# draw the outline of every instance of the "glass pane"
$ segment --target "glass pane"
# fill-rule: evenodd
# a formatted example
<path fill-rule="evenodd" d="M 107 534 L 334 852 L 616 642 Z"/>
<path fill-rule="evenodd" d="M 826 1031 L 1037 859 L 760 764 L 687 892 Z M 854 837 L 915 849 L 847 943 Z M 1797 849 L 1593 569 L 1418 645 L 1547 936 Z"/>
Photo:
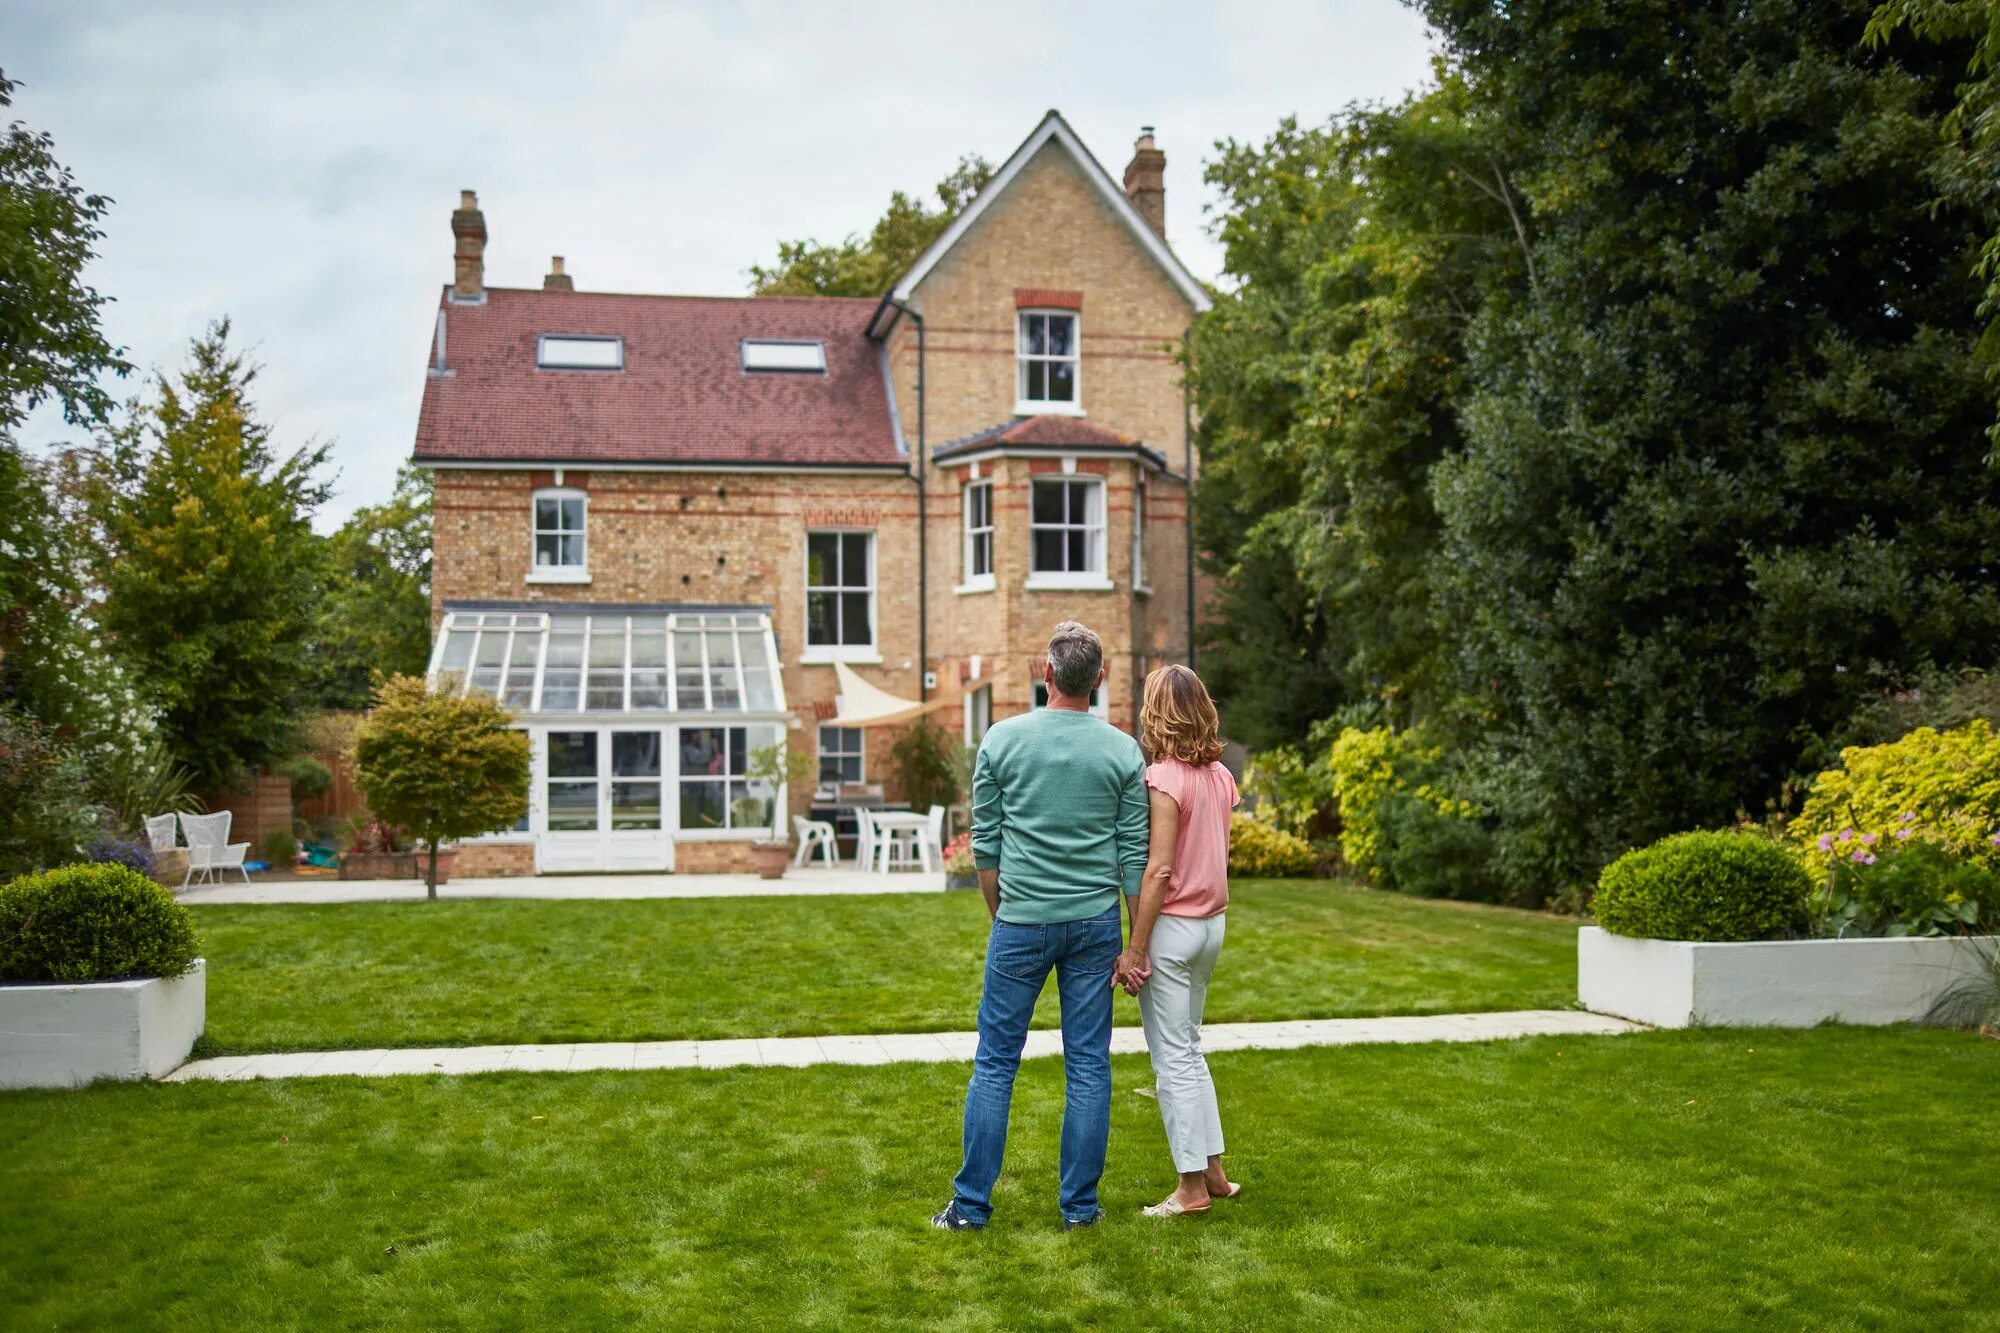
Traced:
<path fill-rule="evenodd" d="M 638 732 L 615 732 L 612 738 L 612 775 L 619 777 L 658 777 L 661 773 L 661 734 L 656 731 Z"/>
<path fill-rule="evenodd" d="M 1046 401 L 1046 376 L 1048 363 L 1041 361 L 1029 361 L 1024 364 L 1026 379 L 1025 397 L 1029 402 Z"/>
<path fill-rule="evenodd" d="M 870 537 L 867 533 L 842 534 L 841 540 L 842 548 L 841 586 L 852 588 L 864 588 L 869 586 L 869 567 L 868 552 Z"/>
<path fill-rule="evenodd" d="M 673 654 L 677 695 L 677 707 L 682 710 L 695 711 L 705 710 L 708 706 L 704 691 L 704 674 L 702 666 L 702 640 L 699 634 L 679 630 L 673 637 Z"/>
<path fill-rule="evenodd" d="M 1033 487 L 1033 521 L 1037 524 L 1063 522 L 1065 510 L 1065 488 L 1061 482 L 1037 482 Z"/>
<path fill-rule="evenodd" d="M 584 538 L 580 535 L 565 535 L 556 539 L 559 544 L 558 562 L 562 567 L 581 568 L 585 565 L 584 548 Z"/>
<path fill-rule="evenodd" d="M 666 667 L 666 637 L 664 631 L 656 629 L 641 629 L 635 624 L 631 641 L 631 708 L 664 708 L 668 705 Z"/>
<path fill-rule="evenodd" d="M 1030 355 L 1041 355 L 1046 351 L 1047 319 L 1043 315 L 1025 315 L 1023 319 L 1023 350 Z"/>
<path fill-rule="evenodd" d="M 828 533 L 810 533 L 808 537 L 808 566 L 807 581 L 810 586 L 830 586 L 834 581 L 837 573 L 838 551 L 838 534 Z"/>
<path fill-rule="evenodd" d="M 724 774 L 725 770 L 725 728 L 710 728 L 682 727 L 680 731 L 680 771 L 683 777 Z"/>
<path fill-rule="evenodd" d="M 726 826 L 727 810 L 727 784 L 720 780 L 681 782 L 679 821 L 681 829 L 721 828 Z"/>
<path fill-rule="evenodd" d="M 774 793 L 767 785 L 760 783 L 752 784 L 730 783 L 730 817 L 731 827 L 742 829 L 767 828 L 773 823 Z"/>
<path fill-rule="evenodd" d="M 535 501 L 535 525 L 538 530 L 555 530 L 559 525 L 559 502 L 551 498 L 542 498 Z"/>
<path fill-rule="evenodd" d="M 620 712 L 625 710 L 625 684 L 623 672 L 619 669 L 608 673 L 604 671 L 594 670 L 589 674 L 583 708 L 588 712 Z"/>
<path fill-rule="evenodd" d="M 499 687 L 499 668 L 475 667 L 469 674 L 467 680 L 467 690 L 475 690 L 497 698 Z"/>
<path fill-rule="evenodd" d="M 503 631 L 486 631 L 480 637 L 475 658 L 475 665 L 483 667 L 498 667 L 505 659 L 509 635 Z"/>
<path fill-rule="evenodd" d="M 542 533 L 535 537 L 535 564 L 539 567 L 553 567 L 562 563 L 562 538 L 553 534 Z"/>
<path fill-rule="evenodd" d="M 546 667 L 545 671 L 539 708 L 542 712 L 572 712 L 578 709 L 580 688 L 580 669 L 572 667 Z"/>
<path fill-rule="evenodd" d="M 1080 572 L 1091 568 L 1086 558 L 1086 544 L 1084 531 L 1080 529 L 1072 529 L 1066 532 L 1067 562 L 1066 569 L 1073 572 Z"/>
<path fill-rule="evenodd" d="M 1074 319 L 1069 316 L 1047 316 L 1046 348 L 1050 355 L 1065 357 L 1071 355 L 1073 343 Z"/>
<path fill-rule="evenodd" d="M 808 614 L 807 629 L 808 643 L 812 645 L 829 645 L 839 642 L 836 630 L 837 601 L 834 593 L 813 592 L 808 594 Z"/>
<path fill-rule="evenodd" d="M 747 766 L 747 729 L 742 727 L 727 728 L 729 747 L 728 772 L 735 775 L 743 774 Z"/>
<path fill-rule="evenodd" d="M 744 676 L 745 694 L 744 707 L 753 710 L 767 710 L 775 707 L 775 696 L 769 671 L 761 665 L 746 665 Z"/>
<path fill-rule="evenodd" d="M 1048 363 L 1046 400 L 1052 402 L 1072 402 L 1075 398 L 1075 366 L 1073 362 L 1063 361 Z"/>
<path fill-rule="evenodd" d="M 447 633 L 439 668 L 441 674 L 461 674 L 469 664 L 474 644 L 474 635 L 463 630 L 455 630 Z"/>
<path fill-rule="evenodd" d="M 977 535 L 973 542 L 973 567 L 972 572 L 976 575 L 984 575 L 992 573 L 992 534 L 988 532 Z"/>
<path fill-rule="evenodd" d="M 567 532 L 582 533 L 584 526 L 584 501 L 581 497 L 559 500 L 560 512 L 560 527 Z"/>
<path fill-rule="evenodd" d="M 624 620 L 619 618 L 599 618 L 592 621 L 589 644 L 589 663 L 593 668 L 614 667 L 622 669 L 625 661 L 625 641 L 626 629 Z"/>
<path fill-rule="evenodd" d="M 548 772 L 551 778 L 594 778 L 597 773 L 597 733 L 589 731 L 576 732 L 548 732 Z"/>
<path fill-rule="evenodd" d="M 620 781 L 611 783 L 611 829 L 615 831 L 656 830 L 661 827 L 661 783 L 656 780 L 635 782 Z"/>
<path fill-rule="evenodd" d="M 871 619 L 869 613 L 870 594 L 863 592 L 841 593 L 841 643 L 849 645 L 867 645 L 873 642 Z"/>
<path fill-rule="evenodd" d="M 553 782 L 548 783 L 548 829 L 552 832 L 575 831 L 593 831 L 598 827 L 597 782 Z"/>
<path fill-rule="evenodd" d="M 1038 572 L 1055 572 L 1063 569 L 1063 533 L 1059 530 L 1039 530 L 1034 533 L 1033 544 L 1033 569 Z"/>
<path fill-rule="evenodd" d="M 735 667 L 727 666 L 711 671 L 711 708 L 715 710 L 735 710 L 743 707 L 740 689 Z"/>

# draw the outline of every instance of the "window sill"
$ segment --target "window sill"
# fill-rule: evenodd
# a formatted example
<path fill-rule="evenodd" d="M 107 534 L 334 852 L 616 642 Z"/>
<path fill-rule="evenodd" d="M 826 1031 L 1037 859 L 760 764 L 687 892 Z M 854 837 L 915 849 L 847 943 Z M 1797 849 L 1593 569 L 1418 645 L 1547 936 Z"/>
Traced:
<path fill-rule="evenodd" d="M 525 576 L 525 582 L 532 584 L 589 584 L 592 579 L 587 569 L 542 568 L 534 568 Z"/>
<path fill-rule="evenodd" d="M 1028 590 L 1095 591 L 1114 591 L 1116 586 L 1114 582 L 1099 575 L 1041 573 L 1032 575 L 1024 582 L 1023 587 Z"/>
<path fill-rule="evenodd" d="M 881 665 L 884 660 L 874 645 L 854 645 L 841 647 L 821 646 L 809 646 L 802 651 L 798 660 L 801 665 L 831 665 L 838 662 L 854 665 Z"/>
<path fill-rule="evenodd" d="M 1072 402 L 1039 402 L 1028 400 L 1017 400 L 1013 413 L 1018 416 L 1051 415 L 1049 414 L 1082 417 L 1088 415 L 1079 403 Z"/>
<path fill-rule="evenodd" d="M 769 826 L 751 829 L 682 829 L 673 831 L 673 839 L 678 842 L 766 842 L 779 840 L 779 836 Z"/>
<path fill-rule="evenodd" d="M 975 577 L 953 588 L 954 594 L 961 596 L 971 594 L 991 592 L 996 590 L 997 584 L 995 577 L 991 575 Z"/>

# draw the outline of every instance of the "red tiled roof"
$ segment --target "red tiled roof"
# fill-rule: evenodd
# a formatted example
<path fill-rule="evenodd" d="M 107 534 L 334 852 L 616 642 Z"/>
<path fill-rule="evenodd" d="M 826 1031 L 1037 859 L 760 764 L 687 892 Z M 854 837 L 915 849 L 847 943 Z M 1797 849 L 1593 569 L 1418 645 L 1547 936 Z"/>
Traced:
<path fill-rule="evenodd" d="M 933 450 L 933 458 L 942 459 L 968 452 L 998 448 L 1038 448 L 1143 449 L 1139 437 L 1071 415 L 1046 413 L 1000 424 L 939 446 Z"/>
<path fill-rule="evenodd" d="M 738 463 L 753 465 L 904 465 L 908 459 L 898 451 L 878 349 L 865 333 L 877 303 L 871 299 L 771 297 L 743 298 L 674 297 L 490 288 L 482 305 L 440 302 L 445 321 L 445 375 L 427 374 L 414 450 L 417 462 Z M 544 334 L 623 336 L 623 371 L 543 370 L 536 366 L 537 339 Z M 826 350 L 826 374 L 744 373 L 738 343 L 745 338 L 822 339 Z"/>

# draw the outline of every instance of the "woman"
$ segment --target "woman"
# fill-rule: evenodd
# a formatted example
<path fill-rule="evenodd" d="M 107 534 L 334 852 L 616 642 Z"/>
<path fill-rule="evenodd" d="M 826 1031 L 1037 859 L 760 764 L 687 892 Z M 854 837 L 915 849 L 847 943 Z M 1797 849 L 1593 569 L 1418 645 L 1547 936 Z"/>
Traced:
<path fill-rule="evenodd" d="M 1228 1179 L 1221 1162 L 1224 1145 L 1213 1083 L 1200 1046 L 1200 1027 L 1207 988 L 1224 940 L 1230 812 L 1239 800 L 1233 776 L 1220 764 L 1219 717 L 1202 681 L 1187 667 L 1170 664 L 1147 677 L 1140 720 L 1141 743 L 1152 762 L 1146 771 L 1151 817 L 1149 854 L 1138 897 L 1127 899 L 1131 914 L 1131 943 L 1113 975 L 1137 996 L 1156 1079 L 1156 1094 L 1180 1185 L 1165 1201 L 1143 1209 L 1146 1216 L 1166 1218 L 1207 1212 L 1213 1199 L 1236 1197 L 1242 1187 Z"/>

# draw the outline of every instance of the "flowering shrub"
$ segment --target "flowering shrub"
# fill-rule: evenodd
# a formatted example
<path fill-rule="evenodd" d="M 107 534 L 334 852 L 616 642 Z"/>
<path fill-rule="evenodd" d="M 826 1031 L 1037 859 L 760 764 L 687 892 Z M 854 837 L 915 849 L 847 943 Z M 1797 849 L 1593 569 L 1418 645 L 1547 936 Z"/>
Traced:
<path fill-rule="evenodd" d="M 1442 748 L 1426 742 L 1418 730 L 1395 731 L 1382 727 L 1367 729 L 1345 728 L 1333 743 L 1329 758 L 1341 824 L 1340 844 L 1344 860 L 1353 869 L 1378 882 L 1384 879 L 1391 856 L 1385 841 L 1384 810 L 1390 798 L 1404 792 L 1446 818 L 1472 820 L 1479 814 L 1477 805 L 1451 796 L 1435 783 L 1442 761 Z"/>
<path fill-rule="evenodd" d="M 1245 767 L 1241 788 L 1254 807 L 1257 817 L 1283 830 L 1311 840 L 1331 836 L 1337 824 L 1337 795 L 1329 755 L 1330 736 L 1335 729 L 1325 721 L 1313 724 L 1304 745 L 1278 747 L 1258 753 Z"/>
<path fill-rule="evenodd" d="M 153 867 L 153 857 L 148 844 L 133 839 L 101 834 L 86 849 L 87 860 L 94 864 L 111 864 L 120 865 L 142 874 L 150 874 Z"/>
<path fill-rule="evenodd" d="M 1233 814 L 1230 824 L 1229 871 L 1232 877 L 1253 878 L 1284 878 L 1310 875 L 1315 868 L 1316 858 L 1311 845 L 1301 838 L 1274 825 L 1243 814 Z"/>
<path fill-rule="evenodd" d="M 1876 852 L 1862 849 L 1830 865 L 1826 882 L 1815 898 L 1816 933 L 1826 936 L 1925 936 L 1991 933 L 2000 928 L 2000 871 L 1958 857 L 1932 842 L 1914 839 Z"/>
<path fill-rule="evenodd" d="M 1963 727 L 1941 732 L 1925 726 L 1888 745 L 1848 748 L 1842 752 L 1843 767 L 1818 774 L 1792 831 L 1816 876 L 1824 881 L 1836 860 L 1864 865 L 1890 847 L 1913 841 L 1930 842 L 1964 859 L 2000 870 L 2000 739 L 1985 719 L 1976 719 Z"/>
<path fill-rule="evenodd" d="M 970 830 L 965 830 L 950 841 L 944 849 L 944 869 L 948 875 L 973 875 L 976 869 L 972 850 Z"/>
<path fill-rule="evenodd" d="M 0 878 L 77 860 L 84 846 L 97 833 L 97 813 L 79 798 L 89 779 L 86 766 L 74 747 L 58 741 L 47 726 L 0 707 Z"/>
<path fill-rule="evenodd" d="M 1606 931 L 1628 936 L 1693 941 L 1741 941 L 1783 938 L 1805 927 L 1811 880 L 1803 865 L 1784 845 L 1756 834 L 1733 832 L 1693 832 L 1674 835 L 1620 857 L 1602 871 L 1592 909 Z"/>

